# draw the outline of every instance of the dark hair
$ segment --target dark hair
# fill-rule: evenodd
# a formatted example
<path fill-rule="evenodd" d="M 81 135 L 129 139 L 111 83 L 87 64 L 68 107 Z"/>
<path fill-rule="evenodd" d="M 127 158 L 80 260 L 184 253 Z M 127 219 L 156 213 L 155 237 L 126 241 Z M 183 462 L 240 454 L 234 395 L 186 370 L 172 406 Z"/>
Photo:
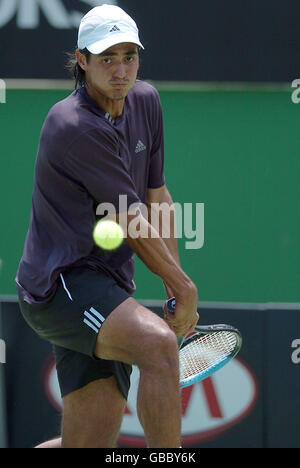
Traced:
<path fill-rule="evenodd" d="M 84 85 L 85 83 L 85 72 L 78 63 L 77 58 L 75 53 L 67 53 L 68 61 L 67 59 L 66 68 L 70 73 L 75 80 L 75 89 Z M 82 50 L 79 49 L 79 52 L 85 56 L 87 60 L 88 64 L 91 54 L 86 48 Z"/>

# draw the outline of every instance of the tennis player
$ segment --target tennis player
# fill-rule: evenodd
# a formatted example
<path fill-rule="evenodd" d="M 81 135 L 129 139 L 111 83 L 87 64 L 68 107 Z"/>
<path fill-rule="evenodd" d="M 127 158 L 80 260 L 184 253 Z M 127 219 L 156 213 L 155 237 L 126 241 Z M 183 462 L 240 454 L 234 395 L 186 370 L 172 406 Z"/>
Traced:
<path fill-rule="evenodd" d="M 135 203 L 173 202 L 165 183 L 162 111 L 157 91 L 147 83 L 137 80 L 141 44 L 136 23 L 120 7 L 105 5 L 92 9 L 80 23 L 75 69 L 77 90 L 51 109 L 43 125 L 36 162 L 30 224 L 16 279 L 22 313 L 26 321 L 40 336 L 53 344 L 63 405 L 62 438 L 46 445 L 66 448 L 115 447 L 124 413 L 129 388 L 132 365 L 139 366 L 140 376 L 137 410 L 149 447 L 179 447 L 181 443 L 180 433 L 181 417 L 177 344 L 176 335 L 186 335 L 193 329 L 198 319 L 197 308 L 198 299 L 196 286 L 180 267 L 175 237 L 163 240 L 145 217 L 139 217 L 139 224 L 157 236 L 133 238 L 128 231 L 126 241 L 116 252 L 106 253 L 94 245 L 92 236 L 98 204 L 110 202 L 118 210 L 120 195 L 127 196 L 128 207 Z M 165 321 L 134 300 L 135 285 L 133 280 L 135 252 L 151 271 L 163 280 L 168 294 L 176 296 L 177 306 L 174 316 L 166 313 Z M 139 215 L 130 215 L 125 209 L 127 225 Z"/>

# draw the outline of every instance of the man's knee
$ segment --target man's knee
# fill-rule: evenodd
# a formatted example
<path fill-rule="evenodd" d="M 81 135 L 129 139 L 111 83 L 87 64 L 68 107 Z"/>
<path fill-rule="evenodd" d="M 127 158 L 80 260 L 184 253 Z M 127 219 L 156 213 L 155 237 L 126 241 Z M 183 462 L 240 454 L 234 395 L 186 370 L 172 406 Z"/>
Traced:
<path fill-rule="evenodd" d="M 167 326 L 154 330 L 150 333 L 145 335 L 144 342 L 144 347 L 142 355 L 138 357 L 137 365 L 141 368 L 151 368 L 153 369 L 172 368 L 176 371 L 178 367 L 178 348 L 177 339 L 173 331 Z"/>

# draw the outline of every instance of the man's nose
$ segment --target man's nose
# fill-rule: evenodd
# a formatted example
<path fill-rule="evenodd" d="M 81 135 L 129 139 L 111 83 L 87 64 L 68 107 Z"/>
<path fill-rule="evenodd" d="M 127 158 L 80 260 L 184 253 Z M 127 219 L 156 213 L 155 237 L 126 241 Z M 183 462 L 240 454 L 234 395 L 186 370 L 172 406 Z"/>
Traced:
<path fill-rule="evenodd" d="M 116 64 L 113 75 L 116 78 L 123 79 L 125 78 L 127 73 L 126 69 L 126 65 L 122 62 L 118 62 L 120 63 Z"/>

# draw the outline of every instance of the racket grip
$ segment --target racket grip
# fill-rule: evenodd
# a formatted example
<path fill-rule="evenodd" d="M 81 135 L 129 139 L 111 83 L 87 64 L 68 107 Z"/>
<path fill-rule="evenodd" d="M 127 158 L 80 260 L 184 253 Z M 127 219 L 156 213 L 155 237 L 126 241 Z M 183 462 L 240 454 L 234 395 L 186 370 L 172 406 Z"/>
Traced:
<path fill-rule="evenodd" d="M 173 298 L 171 298 L 166 302 L 166 306 L 169 313 L 173 314 L 175 313 L 176 301 L 174 296 Z M 184 337 L 180 336 L 177 336 L 178 347 L 180 348 L 184 340 Z"/>

